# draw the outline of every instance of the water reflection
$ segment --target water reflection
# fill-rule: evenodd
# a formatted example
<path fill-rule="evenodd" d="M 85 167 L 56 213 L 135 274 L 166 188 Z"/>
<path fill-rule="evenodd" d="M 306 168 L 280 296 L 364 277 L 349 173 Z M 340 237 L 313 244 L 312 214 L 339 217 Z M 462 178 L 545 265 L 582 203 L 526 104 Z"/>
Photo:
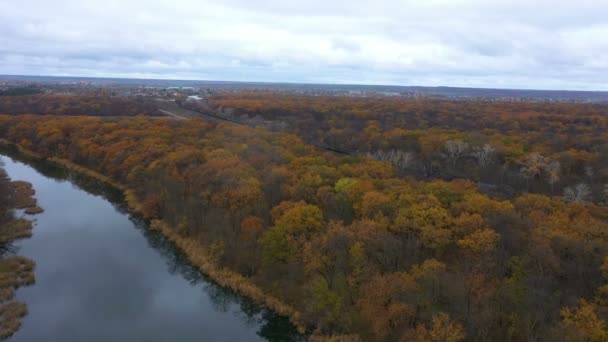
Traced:
<path fill-rule="evenodd" d="M 202 316 L 198 310 L 211 310 L 233 314 L 220 319 L 228 320 L 232 317 L 238 317 L 238 321 L 254 330 L 257 337 L 270 341 L 302 341 L 306 338 L 299 335 L 287 319 L 257 305 L 233 291 L 219 285 L 197 270 L 183 253 L 175 248 L 174 244 L 159 233 L 148 229 L 146 223 L 143 219 L 128 212 L 121 192 L 98 181 L 66 170 L 51 164 L 23 157 L 5 148 L 1 153 L 29 166 L 45 177 L 57 181 L 66 182 L 93 195 L 103 198 L 113 205 L 116 211 L 129 217 L 132 224 L 145 238 L 146 243 L 161 256 L 166 265 L 166 274 L 178 275 L 195 288 L 203 292 L 211 305 L 197 309 L 184 309 L 175 315 L 187 313 Z M 144 293 L 151 290 L 147 279 L 135 279 L 139 271 L 128 265 L 113 265 L 105 259 L 99 262 L 105 270 L 111 270 L 111 275 L 105 274 L 94 275 L 82 280 L 77 279 L 81 284 L 75 286 L 74 291 L 80 291 L 76 286 L 88 287 L 87 291 L 98 286 L 100 293 L 118 293 L 125 292 L 124 285 L 136 290 L 135 295 L 124 299 L 125 303 L 119 315 L 116 311 L 115 303 L 107 303 L 107 299 L 91 296 L 88 292 L 77 304 L 85 308 L 95 308 L 94 317 L 100 321 L 119 318 L 128 320 L 146 313 L 140 312 L 130 312 L 130 310 L 152 310 L 149 301 L 154 294 Z M 188 317 L 188 324 L 200 326 L 209 324 L 223 326 L 229 331 L 236 322 L 202 322 L 195 317 Z M 146 254 L 123 250 L 119 251 L 112 250 L 108 252 L 136 258 Z M 48 319 L 40 314 L 41 318 L 24 325 L 23 329 L 38 329 L 33 325 Z M 155 274 L 152 282 L 171 282 L 161 275 Z M 251 340 L 253 336 L 240 333 L 238 340 Z M 147 258 L 139 267 L 153 268 L 153 266 L 144 264 L 153 262 Z M 187 298 L 163 298 L 163 300 L 187 301 Z M 200 336 L 207 340 L 218 340 L 217 336 Z M 164 317 L 164 313 L 149 314 L 152 318 Z M 41 298 L 43 294 L 39 295 L 24 299 L 31 302 L 36 298 Z M 94 327 L 96 322 L 80 322 L 81 325 L 88 324 Z M 180 293 L 174 294 L 170 290 L 171 296 L 180 296 Z M 216 319 L 215 317 L 204 315 L 209 319 Z M 86 261 L 95 264 L 95 260 Z M 116 260 L 122 260 L 117 255 Z M 19 332 L 15 337 L 19 339 Z M 162 296 L 167 296 L 165 291 Z"/>
<path fill-rule="evenodd" d="M 260 325 L 257 335 L 269 341 L 303 341 L 304 339 L 296 333 L 295 329 L 288 319 L 263 308 L 228 288 L 219 285 L 192 265 L 185 254 L 176 249 L 173 243 L 157 232 L 148 230 L 146 224 L 139 218 L 132 217 L 131 219 L 135 226 L 142 231 L 150 245 L 161 253 L 167 261 L 168 271 L 172 274 L 179 274 L 192 285 L 202 285 L 216 310 L 222 312 L 228 312 L 235 304 L 239 308 L 243 321 L 249 324 Z"/>

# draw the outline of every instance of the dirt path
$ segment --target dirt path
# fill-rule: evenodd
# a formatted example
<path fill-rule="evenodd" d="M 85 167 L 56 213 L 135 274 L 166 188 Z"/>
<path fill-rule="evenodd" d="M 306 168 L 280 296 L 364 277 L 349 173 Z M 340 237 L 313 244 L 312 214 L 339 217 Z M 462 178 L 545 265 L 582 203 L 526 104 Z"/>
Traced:
<path fill-rule="evenodd" d="M 176 114 L 163 109 L 159 109 L 159 111 L 170 116 L 180 119 L 189 119 L 189 118 L 182 116 Z"/>

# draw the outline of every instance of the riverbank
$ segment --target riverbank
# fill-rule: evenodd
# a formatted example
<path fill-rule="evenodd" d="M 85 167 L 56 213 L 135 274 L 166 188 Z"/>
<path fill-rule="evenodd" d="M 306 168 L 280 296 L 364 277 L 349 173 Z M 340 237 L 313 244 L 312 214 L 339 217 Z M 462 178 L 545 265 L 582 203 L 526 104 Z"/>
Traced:
<path fill-rule="evenodd" d="M 159 231 L 187 255 L 192 264 L 220 285 L 231 289 L 259 304 L 264 306 L 283 316 L 288 317 L 291 323 L 303 334 L 306 330 L 306 326 L 301 318 L 301 314 L 294 308 L 284 303 L 275 297 L 268 294 L 241 274 L 216 265 L 208 255 L 207 251 L 196 241 L 181 236 L 162 220 L 154 220 L 149 228 L 154 230 Z M 134 191 L 95 171 L 61 158 L 46 158 L 34 152 L 4 140 L 0 140 L 0 145 L 14 148 L 19 153 L 30 158 L 46 161 L 69 170 L 97 180 L 122 191 L 129 211 L 143 216 L 142 205 Z"/>
<path fill-rule="evenodd" d="M 12 249 L 12 242 L 16 240 L 31 237 L 33 225 L 30 220 L 16 217 L 13 211 L 15 209 L 23 209 L 26 214 L 32 215 L 44 211 L 37 204 L 37 200 L 33 197 L 35 193 L 32 184 L 27 182 L 10 180 L 4 169 L 0 169 L 1 174 L 0 181 L 0 210 L 1 214 L 0 231 L 0 326 L 0 340 L 6 339 L 14 334 L 21 326 L 23 317 L 27 315 L 27 307 L 25 303 L 14 300 L 17 288 L 34 284 L 35 280 L 34 272 L 35 264 L 33 260 L 19 256 L 9 256 Z"/>
<path fill-rule="evenodd" d="M 305 326 L 300 318 L 300 314 L 296 310 L 282 302 L 276 298 L 267 294 L 242 275 L 224 268 L 218 267 L 209 256 L 208 252 L 198 243 L 194 240 L 182 237 L 173 229 L 161 220 L 153 220 L 149 228 L 160 232 L 172 242 L 189 257 L 190 261 L 221 285 L 232 289 L 247 297 L 257 303 L 263 304 L 279 314 L 290 318 L 290 320 L 298 329 L 300 333 L 305 333 Z"/>

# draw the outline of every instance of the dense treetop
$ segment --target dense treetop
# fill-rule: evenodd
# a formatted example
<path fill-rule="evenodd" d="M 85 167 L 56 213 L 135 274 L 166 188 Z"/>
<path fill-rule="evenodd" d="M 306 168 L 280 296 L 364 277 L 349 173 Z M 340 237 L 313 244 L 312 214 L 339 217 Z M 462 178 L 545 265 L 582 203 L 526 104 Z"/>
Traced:
<path fill-rule="evenodd" d="M 359 155 L 367 155 L 375 159 L 388 161 L 395 165 L 399 174 L 424 179 L 450 179 L 464 178 L 487 184 L 492 192 L 504 196 L 532 192 L 554 195 L 574 191 L 577 186 L 586 193 L 585 198 L 599 202 L 604 200 L 603 191 L 608 181 L 608 105 L 570 103 L 508 102 L 418 99 L 384 98 L 361 98 L 330 96 L 314 96 L 253 92 L 214 95 L 204 104 L 205 108 L 252 125 L 259 125 L 296 134 L 309 143 Z"/>
<path fill-rule="evenodd" d="M 100 94 L 82 95 L 38 94 L 37 95 L 17 96 L 0 96 L 0 114 L 7 114 L 11 115 L 22 114 L 52 115 L 61 116 L 75 116 L 79 115 L 94 116 L 129 116 L 144 115 L 151 116 L 161 114 L 157 112 L 156 107 L 147 102 L 134 98 L 118 97 Z"/>
<path fill-rule="evenodd" d="M 398 160 L 405 161 L 411 140 L 395 138 L 394 146 L 348 156 L 334 154 L 305 143 L 305 137 L 258 128 L 185 120 L 134 118 L 49 117 L 50 116 L 0 116 L 0 137 L 47 156 L 64 158 L 100 172 L 133 189 L 142 200 L 146 217 L 164 219 L 182 236 L 207 247 L 219 264 L 237 271 L 268 292 L 299 309 L 307 323 L 323 334 L 357 334 L 365 340 L 553 340 L 558 337 L 586 340 L 603 340 L 608 337 L 606 295 L 608 260 L 608 211 L 590 202 L 591 192 L 600 202 L 599 182 L 595 180 L 567 187 L 565 193 L 549 196 L 553 155 L 532 145 L 511 158 L 522 184 L 540 193 L 519 192 L 497 197 L 481 191 L 478 183 L 457 176 L 472 164 L 484 171 L 479 176 L 492 180 L 500 166 L 489 146 L 504 153 L 503 146 L 486 139 L 476 143 L 456 128 L 400 128 L 408 134 L 416 131 L 416 159 L 428 150 L 433 157 L 428 162 L 431 168 L 452 167 L 450 180 L 434 179 L 432 171 L 424 180 L 408 177 L 394 158 L 402 150 Z M 594 170 L 593 180 L 604 164 L 600 151 L 589 147 L 572 153 L 591 153 Z M 368 131 L 375 125 L 366 122 L 359 132 L 368 132 L 389 140 L 402 135 L 383 129 Z M 605 139 L 605 133 L 597 133 L 584 123 L 578 128 L 599 139 Z M 600 112 L 596 120 L 605 120 Z M 593 139 L 585 135 L 578 140 Z"/>

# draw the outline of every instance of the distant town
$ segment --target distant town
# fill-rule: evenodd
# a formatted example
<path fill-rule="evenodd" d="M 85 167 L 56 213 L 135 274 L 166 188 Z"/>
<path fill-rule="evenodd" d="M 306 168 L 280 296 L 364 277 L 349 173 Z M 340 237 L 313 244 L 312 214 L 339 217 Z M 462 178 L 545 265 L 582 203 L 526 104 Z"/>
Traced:
<path fill-rule="evenodd" d="M 181 80 L 137 79 L 73 77 L 32 76 L 0 75 L 0 94 L 29 93 L 44 93 L 74 95 L 89 94 L 100 94 L 123 97 L 136 97 L 160 100 L 200 100 L 213 93 L 230 93 L 246 91 L 257 92 L 273 92 L 322 96 L 379 97 L 424 98 L 458 100 L 500 101 L 600 103 L 608 103 L 608 92 L 598 91 L 574 91 L 499 89 L 444 87 L 357 85 L 242 82 Z"/>

